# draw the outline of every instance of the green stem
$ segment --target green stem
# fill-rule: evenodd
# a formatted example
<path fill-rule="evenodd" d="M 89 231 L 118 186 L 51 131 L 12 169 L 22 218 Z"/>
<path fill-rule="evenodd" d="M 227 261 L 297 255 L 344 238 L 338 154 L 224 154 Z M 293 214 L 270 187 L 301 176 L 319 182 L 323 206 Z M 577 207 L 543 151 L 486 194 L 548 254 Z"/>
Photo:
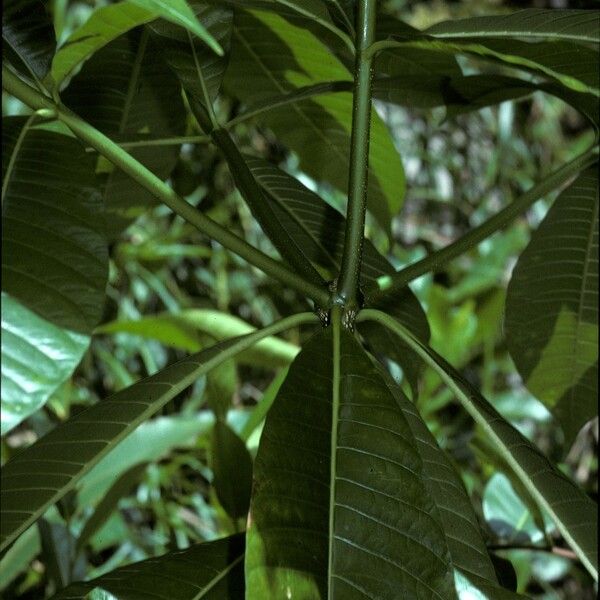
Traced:
<path fill-rule="evenodd" d="M 9 69 L 3 65 L 2 76 L 3 86 L 5 90 L 35 110 L 46 109 L 53 112 L 58 119 L 67 125 L 76 136 L 94 148 L 105 157 L 188 222 L 207 235 L 269 275 L 313 299 L 320 305 L 327 305 L 329 298 L 327 292 L 322 288 L 307 281 L 282 264 L 266 255 L 203 214 L 176 194 L 171 188 L 113 141 L 65 107 L 58 105 L 21 80 Z"/>
<path fill-rule="evenodd" d="M 357 41 L 354 85 L 350 164 L 348 208 L 341 268 L 338 286 L 338 301 L 354 310 L 358 304 L 358 287 L 361 265 L 367 195 L 367 188 L 371 103 L 372 63 L 367 51 L 375 38 L 376 0 L 360 0 L 358 4 L 357 25 Z"/>
<path fill-rule="evenodd" d="M 368 295 L 367 302 L 371 306 L 380 305 L 391 299 L 393 295 L 399 292 L 411 281 L 427 273 L 437 271 L 451 260 L 467 251 L 497 231 L 503 228 L 525 211 L 535 202 L 558 187 L 570 178 L 591 165 L 597 160 L 597 147 L 579 156 L 548 175 L 540 182 L 488 220 L 471 230 L 458 240 L 414 263 L 394 274 L 381 277 L 377 280 L 379 288 Z"/>

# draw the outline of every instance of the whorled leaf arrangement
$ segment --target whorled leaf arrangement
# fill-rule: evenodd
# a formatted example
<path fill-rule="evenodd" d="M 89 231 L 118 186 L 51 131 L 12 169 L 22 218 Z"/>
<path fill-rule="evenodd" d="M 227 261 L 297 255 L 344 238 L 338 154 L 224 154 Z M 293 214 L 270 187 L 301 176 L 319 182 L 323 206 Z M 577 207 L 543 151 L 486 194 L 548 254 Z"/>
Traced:
<path fill-rule="evenodd" d="M 592 403 L 597 372 L 598 208 L 597 146 L 558 169 L 496 215 L 444 249 L 396 273 L 363 234 L 367 207 L 386 233 L 403 200 L 403 166 L 382 120 L 371 108 L 372 97 L 410 106 L 445 106 L 450 115 L 543 91 L 565 100 L 598 126 L 598 11 L 533 10 L 440 23 L 422 32 L 378 11 L 375 0 L 268 0 L 223 2 L 132 0 L 100 8 L 57 50 L 49 17 L 31 0 L 9 0 L 3 17 L 4 89 L 36 112 L 29 116 L 4 119 L 3 156 L 3 377 L 8 381 L 10 428 L 34 412 L 74 370 L 100 317 L 108 264 L 107 243 L 152 201 L 163 202 L 195 228 L 313 302 L 322 326 L 303 346 L 283 382 L 278 379 L 239 436 L 225 421 L 227 406 L 210 395 L 209 407 L 215 413 L 210 448 L 214 490 L 223 508 L 238 526 L 248 514 L 247 532 L 137 563 L 59 591 L 55 598 L 275 599 L 330 600 L 419 598 L 511 600 L 522 597 L 500 585 L 473 506 L 460 477 L 415 408 L 382 364 L 397 361 L 417 395 L 421 360 L 434 369 L 479 426 L 540 509 L 544 509 L 587 570 L 597 579 L 597 505 L 498 413 L 486 399 L 428 345 L 428 319 L 406 283 L 438 268 L 505 226 L 538 199 L 590 166 L 561 194 L 517 263 L 508 291 L 506 339 L 510 352 L 529 389 L 556 410 L 569 442 L 595 411 Z M 136 322 L 103 324 L 96 332 L 138 331 L 192 352 L 205 343 L 206 335 L 224 341 L 176 363 L 76 415 L 12 458 L 2 469 L 2 551 L 7 548 L 140 425 L 195 380 L 242 354 L 254 364 L 287 365 L 298 349 L 270 335 L 317 320 L 313 313 L 296 314 L 255 332 L 196 310 L 184 315 L 160 315 Z M 237 188 L 282 259 L 261 252 L 183 199 L 166 182 L 183 142 L 213 142 L 225 158 Z M 255 118 L 297 153 L 302 168 L 315 179 L 350 193 L 346 218 L 278 166 L 242 152 L 235 141 L 235 125 Z M 102 517 L 140 474 L 138 463 L 113 483 L 77 542 L 81 551 Z M 503 75 L 464 74 L 455 55 L 475 56 L 513 70 Z M 247 107 L 237 118 L 222 124 L 215 104 L 222 88 Z M 267 414 L 254 467 L 245 441 Z M 98 175 L 91 149 L 113 165 Z M 202 135 L 182 136 L 195 117 Z M 103 193 L 110 227 L 102 227 Z"/>

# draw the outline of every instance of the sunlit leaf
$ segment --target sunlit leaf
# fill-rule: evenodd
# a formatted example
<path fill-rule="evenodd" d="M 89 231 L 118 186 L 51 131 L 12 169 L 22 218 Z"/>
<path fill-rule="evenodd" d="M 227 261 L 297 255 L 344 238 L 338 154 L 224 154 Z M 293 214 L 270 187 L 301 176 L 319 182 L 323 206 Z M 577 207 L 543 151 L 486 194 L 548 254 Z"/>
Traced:
<path fill-rule="evenodd" d="M 300 87 L 325 81 L 351 80 L 350 72 L 311 32 L 293 25 L 277 15 L 260 11 L 237 11 L 235 18 L 231 58 L 225 81 L 227 91 L 244 102 L 251 103 L 288 92 Z M 302 169 L 318 181 L 327 181 L 341 190 L 347 189 L 352 102 L 351 93 L 336 93 L 298 102 L 291 106 L 272 110 L 260 116 L 260 122 L 272 129 L 279 139 L 299 155 Z M 404 178 L 402 164 L 387 130 L 377 114 L 373 112 L 371 131 L 369 179 L 369 207 L 384 228 L 388 228 L 390 216 L 397 213 L 402 204 L 404 192 Z"/>

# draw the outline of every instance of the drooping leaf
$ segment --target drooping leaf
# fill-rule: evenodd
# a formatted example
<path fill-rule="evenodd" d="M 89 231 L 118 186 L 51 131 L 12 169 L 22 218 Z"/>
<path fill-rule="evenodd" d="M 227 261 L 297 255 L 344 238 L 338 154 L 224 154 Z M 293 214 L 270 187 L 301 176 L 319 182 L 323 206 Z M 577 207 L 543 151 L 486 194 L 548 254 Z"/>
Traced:
<path fill-rule="evenodd" d="M 188 549 L 176 551 L 129 565 L 87 582 L 74 583 L 53 596 L 52 600 L 85 600 L 102 598 L 101 592 L 119 600 L 146 600 L 152 598 L 162 600 L 244 600 L 244 575 L 243 571 L 244 541 L 243 533 L 230 537 L 192 546 Z M 87 596 L 94 591 L 97 595 Z"/>
<path fill-rule="evenodd" d="M 159 17 L 175 24 L 187 30 L 192 34 L 200 39 L 218 55 L 223 55 L 223 50 L 219 41 L 214 37 L 212 32 L 208 31 L 208 27 L 204 21 L 190 5 L 192 3 L 185 0 L 170 0 L 166 2 L 159 0 L 130 0 L 134 3 L 154 13 L 156 17 Z"/>
<path fill-rule="evenodd" d="M 253 345 L 262 338 L 299 324 L 314 321 L 314 315 L 304 313 L 281 320 L 266 328 L 239 338 L 228 340 L 173 364 L 154 375 L 77 414 L 13 458 L 3 467 L 1 476 L 2 486 L 0 493 L 2 513 L 0 551 L 6 547 L 23 531 L 42 514 L 47 507 L 60 499 L 104 456 L 139 425 L 197 379 L 211 369 Z M 73 454 L 73 447 L 77 447 L 77 455 Z"/>
<path fill-rule="evenodd" d="M 334 317 L 333 325 L 312 337 L 295 360 L 266 419 L 255 464 L 254 486 L 247 537 L 246 578 L 248 598 L 280 599 L 289 596 L 307 599 L 400 598 L 421 596 L 449 600 L 455 597 L 447 547 L 433 503 L 424 481 L 423 464 L 407 421 L 372 363 L 353 336 L 341 327 Z"/>
<path fill-rule="evenodd" d="M 5 57 L 12 63 L 14 67 L 28 75 L 32 74 L 39 80 L 43 80 L 49 71 L 52 58 L 56 48 L 56 41 L 51 19 L 43 2 L 39 0 L 4 0 L 2 15 L 2 34 Z"/>
<path fill-rule="evenodd" d="M 186 3 L 182 0 L 167 3 L 150 0 L 127 0 L 103 7 L 94 11 L 86 23 L 72 33 L 58 50 L 53 59 L 51 73 L 58 86 L 72 73 L 75 68 L 105 45 L 134 28 L 158 18 L 163 18 L 182 26 L 216 48 L 219 46 L 194 17 Z"/>
<path fill-rule="evenodd" d="M 90 334 L 101 315 L 108 272 L 108 256 L 104 228 L 103 204 L 96 186 L 92 160 L 78 141 L 70 137 L 29 127 L 32 119 L 23 117 L 8 117 L 3 120 L 3 189 L 2 289 L 46 320 L 60 327 L 79 333 Z"/>
<path fill-rule="evenodd" d="M 398 335 L 434 369 L 481 428 L 504 460 L 508 463 L 520 481 L 543 510 L 549 514 L 560 532 L 579 557 L 589 572 L 597 578 L 597 505 L 567 477 L 551 464 L 543 453 L 501 416 L 491 404 L 441 356 L 421 342 L 402 325 L 382 312 L 371 310 L 362 310 L 358 319 L 375 319 Z"/>
<path fill-rule="evenodd" d="M 261 159 L 247 157 L 248 164 L 260 184 L 265 190 L 282 225 L 299 244 L 308 258 L 318 265 L 326 278 L 331 279 L 337 276 L 342 256 L 345 226 L 345 219 L 340 213 L 290 175 Z M 364 323 L 359 327 L 376 353 L 385 355 L 403 367 L 415 386 L 420 365 L 411 358 L 409 350 L 385 329 L 374 323 Z M 425 342 L 429 339 L 429 327 L 423 309 L 407 286 L 386 308 Z M 365 239 L 361 277 L 361 284 L 365 293 L 376 287 L 376 279 L 382 275 L 394 273 L 394 269 L 369 241 Z"/>
<path fill-rule="evenodd" d="M 600 34 L 599 30 L 600 12 L 595 10 L 525 9 L 504 15 L 482 16 L 441 22 L 427 29 L 427 33 L 436 37 L 448 39 L 468 37 L 505 38 L 532 38 L 555 39 L 587 43 L 600 43 Z"/>
<path fill-rule="evenodd" d="M 232 53 L 225 80 L 225 86 L 228 92 L 245 103 L 253 104 L 268 97 L 274 97 L 304 86 L 322 82 L 352 80 L 349 71 L 310 31 L 297 27 L 274 13 L 238 10 L 236 14 L 232 43 Z M 260 115 L 260 122 L 273 130 L 278 138 L 298 154 L 302 169 L 317 181 L 326 181 L 345 192 L 347 185 L 352 104 L 351 94 L 341 92 L 306 100 L 281 108 L 276 108 Z M 377 114 L 373 111 L 371 129 L 368 207 L 385 229 L 389 227 L 389 218 L 401 208 L 404 191 L 404 179 L 402 165 L 388 132 Z"/>
<path fill-rule="evenodd" d="M 252 483 L 252 459 L 245 444 L 229 426 L 218 418 L 214 426 L 211 450 L 213 477 L 213 485 L 222 506 L 233 519 L 245 518 L 249 508 Z"/>
<path fill-rule="evenodd" d="M 598 174 L 596 165 L 583 173 L 566 189 L 560 194 L 517 262 L 507 292 L 505 326 L 508 349 L 528 389 L 557 413 L 565 434 L 566 447 L 569 447 L 583 424 L 597 414 L 598 344 Z"/>
<path fill-rule="evenodd" d="M 94 332 L 99 333 L 111 333 L 126 332 L 157 340 L 166 345 L 193 352 L 199 351 L 202 346 L 202 333 L 220 341 L 228 338 L 254 332 L 255 328 L 239 318 L 220 311 L 209 309 L 188 309 L 176 314 L 162 314 L 144 317 L 134 321 L 115 321 L 101 325 Z M 287 366 L 297 354 L 299 349 L 296 345 L 276 337 L 268 337 L 238 356 L 237 360 L 242 363 L 272 368 Z"/>
<path fill-rule="evenodd" d="M 148 34 L 137 29 L 112 41 L 90 58 L 62 94 L 63 102 L 76 113 L 104 133 L 116 139 L 133 139 L 141 135 L 154 138 L 182 135 L 185 131 L 185 110 L 176 79 L 170 71 L 156 45 L 148 38 Z M 104 178 L 104 193 L 106 208 L 110 215 L 109 232 L 112 237 L 148 207 L 156 203 L 155 198 L 141 186 L 115 167 Z M 164 179 L 172 172 L 179 153 L 177 146 L 159 147 L 130 148 L 132 155 L 158 176 Z"/>

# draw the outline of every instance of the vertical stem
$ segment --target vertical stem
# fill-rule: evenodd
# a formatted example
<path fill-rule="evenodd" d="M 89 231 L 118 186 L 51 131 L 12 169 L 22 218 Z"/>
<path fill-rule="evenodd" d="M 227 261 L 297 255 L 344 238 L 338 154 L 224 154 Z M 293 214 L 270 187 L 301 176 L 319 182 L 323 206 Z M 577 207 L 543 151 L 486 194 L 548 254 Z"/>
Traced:
<path fill-rule="evenodd" d="M 343 254 L 338 289 L 338 301 L 351 309 L 357 308 L 358 285 L 361 266 L 367 193 L 367 184 L 371 105 L 372 59 L 367 50 L 374 40 L 375 26 L 376 0 L 359 0 L 358 5 L 356 41 L 356 52 L 353 97 L 353 114 L 351 142 L 348 207 Z"/>

